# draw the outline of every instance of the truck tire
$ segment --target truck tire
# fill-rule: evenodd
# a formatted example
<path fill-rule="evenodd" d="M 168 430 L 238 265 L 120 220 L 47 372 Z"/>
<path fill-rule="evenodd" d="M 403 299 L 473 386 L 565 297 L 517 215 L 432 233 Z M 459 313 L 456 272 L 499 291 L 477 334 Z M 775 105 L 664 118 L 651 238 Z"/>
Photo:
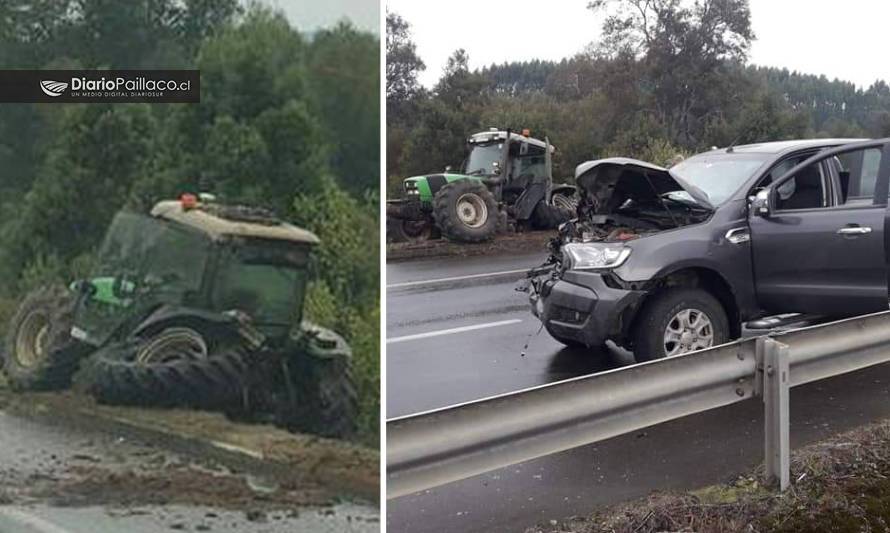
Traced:
<path fill-rule="evenodd" d="M 8 326 L 3 353 L 3 368 L 11 387 L 16 390 L 51 390 L 64 388 L 68 386 L 83 357 L 90 351 L 90 347 L 73 338 L 70 333 L 73 324 L 76 296 L 63 287 L 54 285 L 42 287 L 29 293 L 20 305 Z"/>
<path fill-rule="evenodd" d="M 150 340 L 139 339 L 108 344 L 94 354 L 77 377 L 78 386 L 96 398 L 100 403 L 126 405 L 169 407 L 187 407 L 211 410 L 234 410 L 245 403 L 249 386 L 250 355 L 244 348 L 230 347 L 202 358 L 180 358 L 147 363 L 136 360 L 136 355 Z"/>
<path fill-rule="evenodd" d="M 352 357 L 350 348 L 342 337 L 331 331 L 312 324 L 304 323 L 303 330 L 308 332 L 308 343 L 301 348 L 306 351 L 291 359 L 288 370 L 294 383 L 297 404 L 278 409 L 277 421 L 288 429 L 336 438 L 348 438 L 354 435 L 357 429 L 358 397 L 351 366 Z"/>
<path fill-rule="evenodd" d="M 473 243 L 486 241 L 494 237 L 498 226 L 498 207 L 495 198 L 485 185 L 465 178 L 445 185 L 438 191 L 433 200 L 433 215 L 437 226 L 445 237 L 453 241 Z"/>
<path fill-rule="evenodd" d="M 656 295 L 644 304 L 632 328 L 631 337 L 634 356 L 637 362 L 649 361 L 722 344 L 730 340 L 730 332 L 727 315 L 719 301 L 705 290 L 694 288 L 670 288 Z"/>
<path fill-rule="evenodd" d="M 573 213 L 569 209 L 555 205 L 549 204 L 542 200 L 537 205 L 533 213 L 532 222 L 533 227 L 538 230 L 550 230 L 558 228 L 561 224 L 569 220 L 573 217 Z"/>

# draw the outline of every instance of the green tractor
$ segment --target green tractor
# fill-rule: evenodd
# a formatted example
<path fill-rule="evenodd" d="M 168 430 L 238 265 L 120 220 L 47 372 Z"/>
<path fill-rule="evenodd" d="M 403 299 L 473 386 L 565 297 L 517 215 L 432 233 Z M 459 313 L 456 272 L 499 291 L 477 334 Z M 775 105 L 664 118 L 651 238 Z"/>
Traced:
<path fill-rule="evenodd" d="M 124 210 L 116 215 L 106 235 L 93 275 L 68 287 L 47 285 L 28 294 L 9 323 L 3 354 L 3 370 L 15 390 L 48 390 L 65 388 L 73 384 L 105 403 L 154 406 L 183 406 L 219 410 L 243 417 L 273 422 L 291 429 L 338 437 L 350 436 L 355 427 L 357 400 L 350 369 L 351 351 L 340 335 L 302 320 L 302 312 L 311 250 L 319 241 L 313 233 L 282 222 L 263 209 L 216 204 L 211 197 L 184 195 L 180 201 L 160 201 L 148 215 Z"/>
<path fill-rule="evenodd" d="M 493 238 L 497 231 L 512 225 L 518 228 L 553 229 L 572 217 L 577 205 L 575 187 L 571 185 L 553 185 L 551 158 L 555 150 L 546 138 L 542 141 L 529 136 L 528 129 L 521 134 L 493 129 L 474 134 L 467 141 L 469 153 L 460 172 L 454 173 L 448 169 L 443 173 L 411 177 L 404 180 L 403 198 L 387 202 L 387 239 L 392 242 L 417 241 L 443 236 L 450 240 L 461 242 L 481 242 Z"/>

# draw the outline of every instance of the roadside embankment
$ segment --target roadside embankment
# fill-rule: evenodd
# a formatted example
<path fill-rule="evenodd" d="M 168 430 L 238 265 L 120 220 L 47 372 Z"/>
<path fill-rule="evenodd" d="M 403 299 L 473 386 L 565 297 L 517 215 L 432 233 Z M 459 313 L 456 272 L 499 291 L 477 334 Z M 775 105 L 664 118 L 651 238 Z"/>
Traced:
<path fill-rule="evenodd" d="M 525 533 L 605 533 L 690 532 L 813 533 L 829 531 L 837 533 L 890 530 L 890 421 L 882 421 L 797 450 L 792 453 L 791 486 L 784 494 L 769 490 L 761 484 L 763 469 L 759 467 L 730 483 L 688 492 L 654 493 L 645 499 L 603 509 L 584 517 L 572 517 L 562 521 L 555 520 L 527 529 Z"/>

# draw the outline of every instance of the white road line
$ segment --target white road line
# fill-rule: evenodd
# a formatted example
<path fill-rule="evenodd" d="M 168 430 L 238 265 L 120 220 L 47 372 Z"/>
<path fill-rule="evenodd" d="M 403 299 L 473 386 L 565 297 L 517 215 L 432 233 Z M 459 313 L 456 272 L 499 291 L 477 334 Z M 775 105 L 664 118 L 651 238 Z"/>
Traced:
<path fill-rule="evenodd" d="M 399 288 L 431 284 L 442 283 L 465 280 L 516 274 L 523 274 L 529 271 L 531 269 L 520 269 L 516 270 L 486 273 L 452 277 L 398 283 L 390 284 L 386 286 L 387 289 L 394 288 Z"/>
<path fill-rule="evenodd" d="M 452 334 L 488 328 L 514 324 L 522 322 L 521 318 L 501 321 L 454 328 L 417 334 L 391 338 L 386 339 L 387 344 L 397 343 L 426 338 Z"/>
<path fill-rule="evenodd" d="M 6 507 L 0 507 L 0 514 L 16 522 L 25 526 L 30 530 L 42 533 L 71 533 L 71 532 L 47 520 L 18 509 Z"/>

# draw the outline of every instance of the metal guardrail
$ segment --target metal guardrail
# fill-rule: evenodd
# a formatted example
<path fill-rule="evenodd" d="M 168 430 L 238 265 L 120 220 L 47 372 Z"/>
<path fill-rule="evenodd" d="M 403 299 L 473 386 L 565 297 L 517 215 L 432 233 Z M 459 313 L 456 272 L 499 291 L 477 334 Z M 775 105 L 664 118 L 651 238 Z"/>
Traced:
<path fill-rule="evenodd" d="M 762 337 L 746 339 L 697 352 L 577 378 L 387 421 L 387 498 L 394 498 L 502 467 L 603 440 L 660 423 L 758 397 L 765 403 L 765 460 L 767 472 L 783 490 L 789 484 L 789 387 L 795 386 L 890 361 L 890 312 L 884 312 Z"/>

